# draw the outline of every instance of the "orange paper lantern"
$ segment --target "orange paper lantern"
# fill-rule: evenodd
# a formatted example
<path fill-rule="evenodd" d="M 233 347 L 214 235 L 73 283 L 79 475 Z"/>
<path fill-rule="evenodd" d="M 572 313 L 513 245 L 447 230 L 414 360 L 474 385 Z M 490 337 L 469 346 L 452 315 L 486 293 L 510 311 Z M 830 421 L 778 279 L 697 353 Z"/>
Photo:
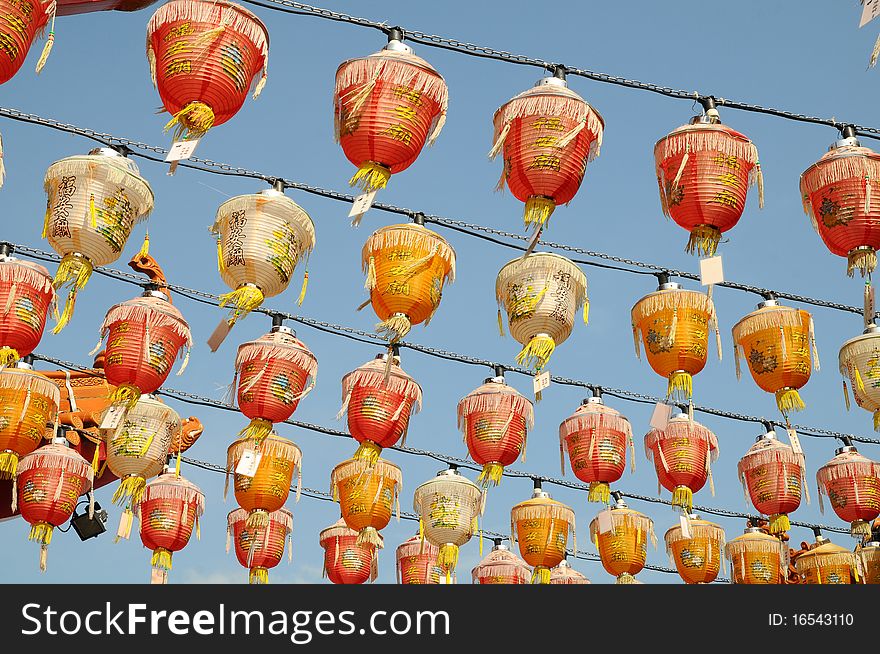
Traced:
<path fill-rule="evenodd" d="M 511 511 L 511 542 L 518 542 L 521 555 L 526 562 L 533 567 L 532 583 L 549 584 L 551 575 L 550 569 L 561 562 L 565 556 L 569 533 L 573 539 L 572 550 L 577 551 L 575 520 L 574 511 L 569 507 L 551 498 L 548 493 L 541 490 L 540 482 L 536 482 L 533 497 L 514 506 Z"/>
<path fill-rule="evenodd" d="M 653 522 L 649 517 L 631 509 L 622 500 L 617 499 L 615 505 L 605 511 L 610 511 L 608 524 L 599 525 L 599 517 L 593 519 L 590 524 L 590 536 L 598 551 L 603 567 L 608 573 L 617 578 L 616 583 L 633 583 L 635 575 L 643 569 L 647 559 L 647 544 L 649 539 L 656 549 L 656 539 Z"/>
<path fill-rule="evenodd" d="M 859 572 L 858 576 L 862 584 L 880 584 L 880 542 L 872 540 L 862 545 L 857 547 L 855 552 L 857 567 Z"/>
<path fill-rule="evenodd" d="M 374 463 L 362 459 L 352 458 L 341 463 L 334 468 L 331 474 L 331 493 L 334 499 L 340 503 L 342 517 L 348 527 L 358 532 L 357 544 L 369 543 L 380 548 L 384 546 L 380 531 L 388 525 L 395 503 L 399 520 L 399 494 L 402 484 L 402 475 L 399 467 L 381 458 Z"/>
<path fill-rule="evenodd" d="M 803 583 L 825 585 L 853 584 L 853 574 L 857 575 L 855 557 L 854 553 L 819 536 L 812 548 L 798 556 L 794 563 L 796 571 L 801 577 Z"/>
<path fill-rule="evenodd" d="M 717 577 L 721 568 L 725 543 L 725 534 L 721 527 L 713 523 L 699 519 L 697 515 L 691 515 L 687 520 L 688 535 L 683 532 L 681 524 L 676 525 L 668 530 L 665 535 L 666 550 L 669 557 L 682 579 L 688 584 L 703 584 L 712 583 Z"/>
<path fill-rule="evenodd" d="M 725 548 L 725 555 L 730 562 L 733 584 L 780 584 L 785 582 L 788 557 L 787 550 L 779 539 L 765 533 L 759 528 L 749 527 L 739 536 L 728 543 Z"/>

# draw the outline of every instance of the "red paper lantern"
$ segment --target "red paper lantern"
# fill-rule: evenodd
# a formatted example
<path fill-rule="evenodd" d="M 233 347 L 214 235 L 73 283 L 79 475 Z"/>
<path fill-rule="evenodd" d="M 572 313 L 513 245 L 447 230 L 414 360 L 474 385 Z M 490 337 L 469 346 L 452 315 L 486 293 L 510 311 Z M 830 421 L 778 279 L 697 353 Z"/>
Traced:
<path fill-rule="evenodd" d="M 33 352 L 40 342 L 45 325 L 48 310 L 55 302 L 55 293 L 51 277 L 44 267 L 36 263 L 21 261 L 13 257 L 0 255 L 0 368 L 15 364 L 20 358 Z"/>
<path fill-rule="evenodd" d="M 319 537 L 319 543 L 325 551 L 324 562 L 324 574 L 335 584 L 361 584 L 367 581 L 373 582 L 378 575 L 377 558 L 377 549 L 375 545 L 365 542 L 358 544 L 358 532 L 346 526 L 345 521 L 341 518 L 333 525 L 321 531 Z"/>
<path fill-rule="evenodd" d="M 304 343 L 297 339 L 292 330 L 283 326 L 273 326 L 272 331 L 253 341 L 239 345 L 235 368 L 238 381 L 237 392 L 239 409 L 252 422 L 239 434 L 260 441 L 271 433 L 274 424 L 288 420 L 297 408 L 299 401 L 314 388 L 318 366 L 316 358 Z"/>
<path fill-rule="evenodd" d="M 228 514 L 227 523 L 227 552 L 229 551 L 230 539 L 234 539 L 236 557 L 242 566 L 249 569 L 249 584 L 268 584 L 268 570 L 276 566 L 283 557 L 286 541 L 288 541 L 288 560 L 292 560 L 292 540 L 293 516 L 289 510 L 283 508 L 268 514 L 268 520 L 264 526 L 250 527 L 246 524 L 248 520 L 248 512 L 243 509 L 236 509 Z"/>
<path fill-rule="evenodd" d="M 836 141 L 821 158 L 800 175 L 800 188 L 804 209 L 826 246 L 833 254 L 847 258 L 847 272 L 851 277 L 857 268 L 864 277 L 875 269 L 877 260 L 876 252 L 880 245 L 880 201 L 876 200 L 880 192 L 880 155 L 866 147 L 862 147 L 854 134 Z"/>
<path fill-rule="evenodd" d="M 439 552 L 439 548 L 427 541 L 422 539 L 416 534 L 398 546 L 396 553 L 397 568 L 397 580 L 399 584 L 439 584 L 441 576 L 444 572 L 437 562 Z"/>
<path fill-rule="evenodd" d="M 590 584 L 591 582 L 581 573 L 572 568 L 568 563 L 564 558 L 558 565 L 551 570 L 551 574 L 550 585 L 577 585 Z"/>
<path fill-rule="evenodd" d="M 4 17 L 0 27 L 0 84 L 7 82 L 18 72 L 25 60 L 38 31 L 44 30 L 50 17 L 54 20 L 55 3 L 50 0 L 43 2 L 39 0 L 0 0 L 0 14 Z M 51 47 L 50 43 L 54 40 L 54 32 L 50 31 L 46 46 L 38 64 L 37 73 L 41 69 Z"/>
<path fill-rule="evenodd" d="M 497 539 L 495 545 L 488 555 L 479 562 L 472 570 L 472 584 L 499 584 L 522 585 L 530 583 L 532 572 L 526 563 Z"/>
<path fill-rule="evenodd" d="M 568 453 L 571 468 L 577 478 L 590 486 L 587 501 L 608 503 L 610 498 L 610 484 L 620 480 L 626 466 L 626 451 L 629 444 L 631 455 L 631 470 L 635 471 L 635 458 L 631 427 L 629 421 L 617 411 L 603 404 L 600 396 L 585 399 L 575 412 L 561 423 L 559 428 L 560 446 L 560 460 L 563 476 L 565 472 L 564 451 Z"/>
<path fill-rule="evenodd" d="M 394 446 L 401 439 L 405 442 L 410 416 L 421 408 L 422 394 L 420 386 L 399 366 L 400 358 L 395 353 L 389 363 L 387 354 L 382 354 L 345 375 L 342 380 L 342 394 L 343 404 L 336 418 L 340 418 L 347 412 L 347 424 L 352 437 L 360 444 L 354 456 L 375 463 L 383 448 Z"/>
<path fill-rule="evenodd" d="M 186 355 L 178 375 L 185 369 L 192 340 L 188 324 L 180 313 L 168 300 L 168 296 L 160 291 L 146 291 L 142 297 L 135 298 L 113 306 L 107 313 L 101 328 L 101 339 L 91 355 L 100 349 L 103 338 L 108 337 L 103 370 L 107 381 L 116 387 L 111 397 L 112 404 L 122 406 L 129 410 L 136 405 L 142 394 L 154 393 L 165 382 L 182 347 L 187 346 Z"/>
<path fill-rule="evenodd" d="M 871 522 L 880 515 L 880 464 L 861 455 L 854 446 L 848 444 L 836 450 L 834 458 L 817 471 L 817 477 L 820 505 L 820 509 L 824 510 L 822 495 L 827 495 L 834 511 L 839 518 L 851 524 L 851 535 L 859 539 L 871 535 Z"/>
<path fill-rule="evenodd" d="M 646 434 L 644 443 L 647 458 L 654 463 L 658 478 L 658 495 L 660 485 L 672 492 L 672 506 L 681 508 L 684 513 L 691 513 L 693 506 L 693 493 L 698 492 L 709 479 L 711 492 L 714 496 L 714 486 L 711 475 L 711 462 L 716 460 L 718 455 L 718 445 L 716 437 L 709 429 L 689 419 L 687 414 L 683 413 L 671 419 L 663 429 L 654 429 Z"/>
<path fill-rule="evenodd" d="M 789 445 L 780 442 L 776 437 L 775 432 L 771 430 L 759 437 L 738 463 L 738 475 L 748 496 L 757 511 L 769 516 L 769 530 L 772 535 L 788 531 L 791 527 L 788 515 L 799 507 L 801 499 L 801 488 L 804 472 L 804 458 L 802 454 L 796 454 Z"/>
<path fill-rule="evenodd" d="M 534 426 L 534 412 L 532 403 L 512 387 L 507 385 L 502 374 L 485 380 L 483 384 L 459 401 L 457 410 L 458 426 L 463 433 L 471 459 L 484 467 L 477 479 L 484 487 L 499 484 L 505 467 L 514 463 L 521 453 L 525 458 L 527 431 Z"/>
<path fill-rule="evenodd" d="M 448 91 L 444 79 L 428 62 L 413 54 L 413 49 L 392 37 L 383 49 L 371 55 L 345 61 L 337 68 L 334 97 L 335 136 L 346 156 L 359 169 L 348 183 L 369 191 L 385 187 L 392 174 L 405 170 L 417 159 L 427 141 L 433 143 L 440 133 L 446 118 Z"/>
<path fill-rule="evenodd" d="M 200 138 L 211 128 L 229 120 L 241 109 L 254 79 L 262 70 L 262 76 L 254 91 L 253 98 L 258 97 L 266 80 L 268 59 L 268 31 L 256 16 L 239 5 L 223 0 L 171 0 L 154 13 L 147 27 L 147 54 L 153 83 L 157 88 L 164 107 L 173 116 L 164 129 L 176 127 L 175 138 Z"/>
<path fill-rule="evenodd" d="M 569 203 L 577 192 L 583 179 L 588 162 L 599 155 L 604 127 L 604 120 L 583 98 L 568 88 L 565 80 L 557 77 L 549 77 L 540 80 L 534 87 L 519 94 L 498 109 L 494 116 L 493 147 L 489 154 L 492 159 L 503 150 L 504 167 L 496 190 L 501 190 L 506 183 L 515 197 L 526 204 L 524 218 L 526 226 L 534 226 L 539 229 L 545 225 L 557 205 Z"/>
<path fill-rule="evenodd" d="M 40 571 L 46 571 L 48 546 L 51 542 L 54 528 L 60 526 L 70 518 L 75 509 L 81 495 L 92 490 L 94 472 L 89 462 L 72 449 L 63 437 L 58 437 L 50 444 L 42 447 L 22 458 L 18 464 L 17 481 L 17 493 L 14 492 L 21 515 L 32 526 L 28 538 L 41 544 Z M 89 511 L 91 516 L 94 506 L 91 499 Z"/>
<path fill-rule="evenodd" d="M 722 234 L 735 226 L 742 215 L 749 185 L 758 182 L 759 206 L 763 208 L 763 181 L 756 147 L 746 136 L 721 124 L 716 110 L 710 108 L 704 116 L 694 117 L 689 124 L 679 127 L 657 142 L 654 149 L 656 171 L 663 213 L 691 233 L 685 251 L 710 256 L 714 254 Z"/>
<path fill-rule="evenodd" d="M 57 16 L 62 16 L 75 15 L 93 12 L 114 10 L 127 12 L 138 11 L 155 3 L 157 0 L 58 0 Z"/>
<path fill-rule="evenodd" d="M 195 528 L 198 538 L 199 530 L 199 518 L 203 514 L 205 499 L 203 493 L 194 484 L 174 473 L 166 472 L 147 484 L 141 497 L 134 509 L 139 519 L 141 541 L 145 547 L 153 552 L 151 562 L 153 569 L 160 571 L 160 576 L 164 581 L 167 571 L 172 568 L 172 555 L 187 545 Z"/>

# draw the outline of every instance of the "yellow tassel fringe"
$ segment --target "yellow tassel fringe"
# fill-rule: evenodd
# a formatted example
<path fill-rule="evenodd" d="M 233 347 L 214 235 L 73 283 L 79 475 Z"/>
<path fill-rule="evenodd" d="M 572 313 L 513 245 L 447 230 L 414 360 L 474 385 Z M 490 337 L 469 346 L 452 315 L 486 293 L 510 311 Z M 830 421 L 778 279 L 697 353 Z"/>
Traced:
<path fill-rule="evenodd" d="M 19 458 L 16 453 L 7 451 L 8 452 L 0 452 L 0 479 L 13 479 L 16 475 Z"/>
<path fill-rule="evenodd" d="M 520 364 L 535 370 L 540 370 L 544 368 L 548 362 L 555 348 L 555 342 L 550 336 L 542 335 L 533 337 L 516 357 L 516 361 Z"/>
<path fill-rule="evenodd" d="M 150 241 L 148 232 L 146 232 L 144 240 L 141 248 L 138 253 L 138 257 L 144 257 L 149 255 L 149 245 Z"/>
<path fill-rule="evenodd" d="M 155 550 L 152 555 L 151 562 L 152 567 L 167 571 L 172 569 L 172 552 L 166 549 L 160 547 Z"/>
<path fill-rule="evenodd" d="M 257 567 L 250 570 L 249 577 L 249 584 L 268 584 L 268 570 L 263 567 Z"/>
<path fill-rule="evenodd" d="M 259 509 L 254 509 L 248 516 L 246 523 L 246 527 L 249 529 L 263 528 L 269 525 L 269 515 L 267 511 Z"/>
<path fill-rule="evenodd" d="M 610 485 L 604 482 L 591 482 L 589 487 L 588 498 L 587 498 L 589 502 L 599 502 L 607 504 L 610 499 Z"/>
<path fill-rule="evenodd" d="M 128 383 L 122 383 L 116 388 L 110 396 L 111 404 L 118 406 L 123 406 L 127 409 L 133 409 L 141 397 L 141 393 L 140 389 L 133 385 Z"/>
<path fill-rule="evenodd" d="M 493 462 L 485 464 L 476 481 L 485 488 L 492 486 L 498 486 L 500 483 L 503 476 L 504 466 L 498 463 Z"/>
<path fill-rule="evenodd" d="M 307 269 L 304 274 L 303 281 L 300 293 L 297 302 L 297 306 L 302 306 L 304 300 L 307 292 L 309 278 L 309 274 Z"/>
<path fill-rule="evenodd" d="M 686 252 L 690 254 L 696 254 L 700 256 L 714 256 L 721 238 L 721 232 L 715 227 L 708 225 L 699 225 L 691 230 L 688 242 L 686 248 Z"/>
<path fill-rule="evenodd" d="M 126 504 L 130 500 L 133 505 L 139 502 L 146 486 L 146 480 L 138 476 L 128 476 L 122 480 L 112 497 L 112 502 L 117 505 L 121 505 Z"/>
<path fill-rule="evenodd" d="M 258 444 L 262 442 L 266 437 L 270 435 L 272 431 L 273 423 L 264 419 L 257 418 L 252 420 L 244 429 L 239 432 L 239 436 L 253 440 Z"/>
<path fill-rule="evenodd" d="M 69 322 L 73 315 L 77 293 L 86 285 L 94 269 L 90 261 L 82 257 L 70 254 L 63 256 L 53 281 L 53 285 L 56 291 L 66 285 L 70 286 L 64 309 L 56 325 L 53 329 L 53 334 L 59 333 Z"/>
<path fill-rule="evenodd" d="M 232 304 L 235 308 L 230 319 L 230 326 L 234 325 L 237 321 L 261 305 L 264 299 L 264 295 L 258 287 L 251 285 L 243 285 L 234 291 L 221 295 L 219 306 L 224 307 L 228 304 Z"/>
<path fill-rule="evenodd" d="M 877 256 L 876 251 L 872 249 L 866 250 L 859 250 L 849 253 L 848 260 L 847 274 L 852 278 L 856 269 L 860 271 L 862 278 L 876 270 L 877 262 Z"/>
<path fill-rule="evenodd" d="M 436 564 L 446 571 L 448 577 L 455 569 L 457 565 L 459 556 L 459 547 L 453 544 L 444 544 L 440 548 Z"/>
<path fill-rule="evenodd" d="M 555 203 L 552 199 L 541 196 L 530 196 L 525 204 L 524 219 L 526 227 L 537 224 L 538 228 L 543 228 L 549 219 L 555 208 Z"/>
<path fill-rule="evenodd" d="M 804 410 L 805 405 L 797 390 L 792 388 L 785 388 L 775 392 L 778 409 L 784 414 L 793 411 L 799 411 Z"/>
<path fill-rule="evenodd" d="M 781 513 L 783 514 L 775 514 L 770 516 L 769 521 L 769 530 L 771 534 L 776 534 L 786 532 L 790 530 L 791 526 L 789 518 L 787 514 Z"/>
<path fill-rule="evenodd" d="M 14 365 L 19 361 L 20 357 L 18 353 L 14 348 L 8 347 L 0 347 L 0 369 Z"/>
<path fill-rule="evenodd" d="M 163 131 L 168 132 L 173 126 L 175 130 L 173 136 L 174 140 L 182 140 L 198 139 L 205 135 L 214 124 L 215 117 L 211 107 L 201 102 L 195 101 L 189 103 L 172 117 L 165 126 Z"/>
<path fill-rule="evenodd" d="M 550 584 L 551 574 L 551 570 L 545 566 L 536 566 L 533 571 L 531 581 L 534 584 Z"/>
<path fill-rule="evenodd" d="M 672 398 L 682 401 L 688 401 L 691 399 L 693 390 L 693 382 L 692 377 L 689 373 L 682 371 L 676 371 L 669 376 L 667 391 L 667 399 Z"/>
<path fill-rule="evenodd" d="M 349 185 L 359 188 L 366 193 L 375 190 L 385 188 L 391 176 L 391 170 L 375 162 L 369 161 L 360 166 L 356 173 L 349 179 Z"/>
<path fill-rule="evenodd" d="M 389 339 L 391 343 L 396 343 L 405 337 L 410 331 L 412 326 L 408 317 L 402 314 L 395 314 L 376 325 L 377 332 L 384 338 Z"/>
<path fill-rule="evenodd" d="M 353 458 L 366 461 L 372 466 L 376 464 L 381 454 L 382 448 L 372 441 L 364 441 L 360 443 L 358 448 L 355 453 Z"/>
<path fill-rule="evenodd" d="M 367 544 L 372 545 L 378 548 L 384 548 L 384 542 L 378 531 L 373 527 L 366 527 L 357 534 L 356 544 L 360 545 Z"/>
<path fill-rule="evenodd" d="M 688 514 L 692 512 L 693 502 L 693 494 L 691 489 L 685 486 L 676 486 L 673 492 L 672 499 L 672 507 L 680 507 Z"/>
<path fill-rule="evenodd" d="M 28 538 L 29 541 L 34 541 L 42 545 L 48 545 L 51 543 L 54 527 L 46 522 L 38 522 L 32 526 Z"/>

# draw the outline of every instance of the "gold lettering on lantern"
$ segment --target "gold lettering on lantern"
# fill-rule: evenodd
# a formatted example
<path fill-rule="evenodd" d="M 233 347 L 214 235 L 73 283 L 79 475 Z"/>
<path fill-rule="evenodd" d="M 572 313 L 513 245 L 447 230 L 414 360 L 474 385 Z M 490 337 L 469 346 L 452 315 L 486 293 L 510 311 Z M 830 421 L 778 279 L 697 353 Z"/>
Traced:
<path fill-rule="evenodd" d="M 726 173 L 716 177 L 716 180 L 727 186 L 738 188 L 740 187 L 740 179 L 733 173 Z"/>
<path fill-rule="evenodd" d="M 532 127 L 539 130 L 544 129 L 558 131 L 564 131 L 564 126 L 560 118 L 556 117 L 541 117 L 532 122 Z"/>
<path fill-rule="evenodd" d="M 243 209 L 232 213 L 228 221 L 229 231 L 224 245 L 225 263 L 226 267 L 237 266 L 244 266 L 245 262 L 243 248 L 244 235 L 243 230 L 248 221 L 246 215 L 246 211 Z"/>
<path fill-rule="evenodd" d="M 408 107 L 404 105 L 400 105 L 394 108 L 394 112 L 402 119 L 413 122 L 416 117 L 417 113 L 416 109 L 412 107 Z"/>
<path fill-rule="evenodd" d="M 289 279 L 299 255 L 295 235 L 290 225 L 286 223 L 271 234 L 275 238 L 265 241 L 268 248 L 273 254 L 268 258 L 282 283 L 286 283 Z"/>
<path fill-rule="evenodd" d="M 237 43 L 233 42 L 222 45 L 221 52 L 221 65 L 224 72 L 232 79 L 235 86 L 240 92 L 246 89 L 248 82 L 244 67 L 244 58 L 241 49 Z"/>
<path fill-rule="evenodd" d="M 189 60 L 180 58 L 176 59 L 173 59 L 166 65 L 165 76 L 167 78 L 184 73 L 190 73 L 192 70 L 192 65 Z"/>
<path fill-rule="evenodd" d="M 410 293 L 410 288 L 409 284 L 403 281 L 391 281 L 388 285 L 386 292 L 392 295 L 404 295 L 408 296 Z"/>
<path fill-rule="evenodd" d="M 15 61 L 18 57 L 20 51 L 17 42 L 10 33 L 4 31 L 0 31 L 0 49 L 9 56 L 10 61 Z M 3 20 L 10 26 L 11 31 L 16 31 L 16 24 L 20 20 L 11 14 L 3 15 Z"/>
<path fill-rule="evenodd" d="M 117 347 L 121 345 L 125 342 L 125 336 L 119 335 L 109 341 L 107 347 L 109 348 L 113 348 Z"/>
<path fill-rule="evenodd" d="M 118 365 L 122 363 L 122 355 L 118 353 L 113 353 L 106 357 L 106 362 L 111 365 Z"/>
<path fill-rule="evenodd" d="M 727 167 L 738 171 L 740 167 L 740 163 L 737 157 L 733 155 L 726 155 L 719 153 L 712 157 L 712 163 L 721 167 Z"/>
<path fill-rule="evenodd" d="M 164 37 L 163 41 L 167 42 L 175 38 L 191 34 L 194 31 L 190 22 L 184 22 L 170 30 L 168 34 Z"/>
<path fill-rule="evenodd" d="M 121 252 L 133 225 L 135 213 L 135 208 L 123 188 L 119 187 L 112 195 L 103 199 L 103 207 L 96 206 L 97 224 L 97 230 L 111 247 L 114 252 Z"/>
<path fill-rule="evenodd" d="M 72 207 L 71 199 L 76 190 L 76 176 L 64 176 L 59 183 L 57 189 L 55 199 L 55 205 L 52 209 L 53 225 L 53 229 L 52 233 L 54 237 L 63 237 L 70 238 L 71 236 L 69 221 L 69 213 Z"/>
<path fill-rule="evenodd" d="M 9 4 L 17 8 L 24 14 L 25 18 L 29 20 L 33 15 L 33 5 L 26 0 L 8 0 Z"/>
<path fill-rule="evenodd" d="M 534 157 L 533 161 L 529 164 L 528 169 L 533 170 L 547 170 L 560 171 L 561 164 L 561 160 L 559 156 L 546 154 L 539 154 Z"/>
<path fill-rule="evenodd" d="M 398 86 L 393 89 L 393 93 L 396 98 L 402 99 L 415 106 L 422 106 L 421 92 L 402 86 Z"/>
<path fill-rule="evenodd" d="M 388 253 L 387 258 L 389 261 L 400 260 L 404 260 L 411 259 L 413 255 L 412 251 L 408 250 L 393 250 Z"/>
<path fill-rule="evenodd" d="M 719 204 L 723 206 L 736 207 L 738 206 L 738 199 L 730 190 L 724 190 L 717 193 L 714 198 L 708 201 L 708 204 Z"/>
<path fill-rule="evenodd" d="M 403 125 L 398 123 L 399 124 L 392 124 L 380 133 L 390 136 L 393 139 L 404 143 L 408 145 L 411 143 L 412 136 L 412 132 Z"/>
<path fill-rule="evenodd" d="M 438 494 L 431 503 L 428 517 L 432 527 L 449 528 L 454 528 L 458 526 L 460 515 L 460 503 L 454 498 L 449 496 Z"/>
<path fill-rule="evenodd" d="M 557 138 L 553 136 L 541 136 L 536 139 L 534 143 L 534 147 L 554 147 L 557 142 Z"/>

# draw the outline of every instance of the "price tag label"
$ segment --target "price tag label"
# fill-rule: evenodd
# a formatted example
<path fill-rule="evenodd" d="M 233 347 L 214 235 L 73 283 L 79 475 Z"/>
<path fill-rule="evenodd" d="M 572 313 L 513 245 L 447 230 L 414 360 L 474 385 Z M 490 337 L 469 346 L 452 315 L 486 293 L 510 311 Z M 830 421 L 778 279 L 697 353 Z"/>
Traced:
<path fill-rule="evenodd" d="M 724 281 L 723 267 L 721 255 L 712 257 L 706 258 L 700 260 L 700 267 L 701 285 L 706 286 L 710 286 Z"/>
<path fill-rule="evenodd" d="M 167 584 L 167 571 L 153 567 L 151 575 L 151 584 Z"/>
<path fill-rule="evenodd" d="M 121 425 L 127 413 L 126 407 L 121 405 L 111 405 L 105 413 L 99 426 L 99 429 L 105 431 L 114 431 Z"/>
<path fill-rule="evenodd" d="M 133 513 L 128 511 L 124 511 L 121 516 L 119 525 L 117 530 L 116 539 L 122 538 L 129 539 L 133 520 Z"/>
<path fill-rule="evenodd" d="M 549 387 L 551 382 L 550 378 L 551 376 L 549 371 L 544 371 L 537 375 L 533 379 L 533 389 L 536 394 Z"/>
<path fill-rule="evenodd" d="M 225 339 L 231 330 L 231 326 L 227 319 L 223 319 L 217 326 L 207 341 L 208 346 L 212 352 L 216 351 Z"/>
<path fill-rule="evenodd" d="M 672 408 L 671 406 L 662 402 L 658 402 L 655 407 L 650 420 L 650 426 L 660 430 L 664 430 L 671 416 Z"/>
<path fill-rule="evenodd" d="M 247 450 L 242 455 L 235 469 L 235 473 L 247 477 L 254 477 L 257 471 L 260 461 L 262 457 L 262 453 L 251 450 Z"/>
<path fill-rule="evenodd" d="M 193 139 L 191 140 L 175 141 L 166 156 L 165 161 L 168 162 L 173 162 L 188 159 L 193 155 L 197 145 L 198 145 L 199 139 Z"/>
<path fill-rule="evenodd" d="M 859 26 L 859 29 L 874 19 L 880 14 L 880 0 L 862 0 L 863 8 Z"/>
<path fill-rule="evenodd" d="M 369 210 L 372 205 L 377 192 L 377 190 L 375 189 L 371 191 L 357 196 L 353 202 L 351 209 L 348 215 L 349 218 L 352 218 L 352 225 L 356 226 L 359 224 L 364 214 Z"/>
<path fill-rule="evenodd" d="M 613 531 L 613 520 L 610 509 L 606 509 L 598 513 L 598 533 L 607 533 Z"/>
<path fill-rule="evenodd" d="M 681 514 L 680 518 L 680 522 L 681 530 L 683 538 L 687 539 L 691 539 L 692 537 L 690 521 L 689 517 Z"/>
<path fill-rule="evenodd" d="M 794 453 L 797 454 L 804 454 L 799 439 L 798 435 L 794 429 L 787 429 L 790 444 Z"/>

